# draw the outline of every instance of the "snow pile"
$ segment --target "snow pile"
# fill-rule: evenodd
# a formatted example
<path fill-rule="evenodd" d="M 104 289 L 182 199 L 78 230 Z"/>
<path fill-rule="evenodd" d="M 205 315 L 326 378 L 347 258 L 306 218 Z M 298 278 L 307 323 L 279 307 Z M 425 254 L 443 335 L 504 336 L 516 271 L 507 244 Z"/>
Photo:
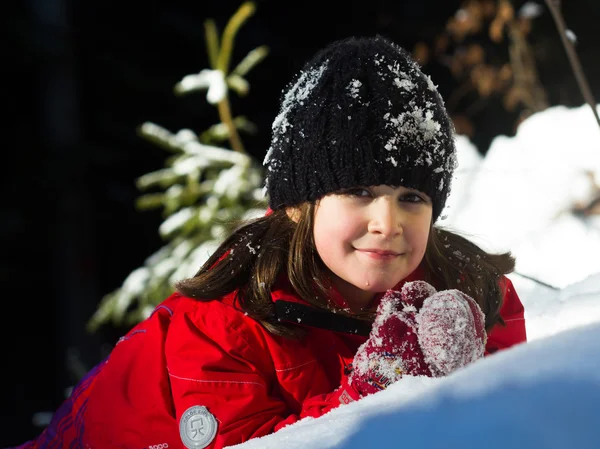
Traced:
<path fill-rule="evenodd" d="M 486 157 L 482 158 L 470 142 L 462 136 L 457 139 L 458 169 L 449 199 L 439 224 L 461 233 L 492 252 L 510 250 L 516 258 L 516 271 L 509 276 L 525 305 L 529 340 L 547 336 L 566 329 L 600 320 L 600 288 L 590 287 L 596 285 L 595 277 L 600 275 L 600 216 L 579 216 L 570 211 L 574 206 L 591 201 L 594 191 L 594 183 L 600 184 L 600 132 L 589 106 L 584 105 L 577 108 L 555 107 L 534 115 L 521 124 L 514 138 L 500 136 L 494 140 Z"/>
<path fill-rule="evenodd" d="M 485 158 L 481 158 L 471 144 L 462 136 L 457 139 L 459 167 L 441 224 L 461 232 L 491 251 L 509 250 L 517 257 L 517 270 L 510 277 L 525 306 L 529 343 L 484 358 L 443 378 L 405 377 L 385 390 L 334 410 L 318 419 L 304 419 L 271 435 L 234 446 L 238 449 L 348 449 L 413 447 L 418 448 L 502 449 L 509 448 L 546 449 L 570 447 L 581 449 L 596 448 L 600 439 L 600 288 L 600 217 L 584 217 L 569 213 L 574 204 L 591 199 L 594 178 L 600 182 L 600 131 L 587 105 L 573 109 L 556 107 L 535 115 L 523 123 L 514 138 L 498 137 Z"/>
<path fill-rule="evenodd" d="M 571 330 L 548 338 L 522 345 L 485 358 L 444 378 L 406 377 L 385 390 L 334 410 L 318 419 L 305 419 L 274 434 L 233 446 L 237 449 L 314 449 L 337 448 L 343 449 L 396 448 L 400 445 L 416 448 L 512 448 L 545 449 L 571 447 L 580 449 L 595 448 L 600 437 L 597 405 L 600 400 L 600 357 L 594 356 L 600 353 L 600 322 L 590 326 Z"/>
<path fill-rule="evenodd" d="M 493 141 L 485 158 L 481 159 L 474 155 L 474 149 L 464 138 L 458 139 L 458 160 L 457 179 L 453 185 L 448 208 L 443 211 L 444 219 L 440 221 L 441 225 L 457 230 L 491 251 L 511 250 L 517 259 L 516 271 L 560 288 L 584 279 L 600 270 L 600 216 L 581 218 L 569 212 L 573 206 L 591 200 L 595 182 L 600 184 L 600 130 L 589 107 L 585 105 L 577 108 L 555 107 L 534 115 L 521 124 L 515 137 L 499 136 Z"/>

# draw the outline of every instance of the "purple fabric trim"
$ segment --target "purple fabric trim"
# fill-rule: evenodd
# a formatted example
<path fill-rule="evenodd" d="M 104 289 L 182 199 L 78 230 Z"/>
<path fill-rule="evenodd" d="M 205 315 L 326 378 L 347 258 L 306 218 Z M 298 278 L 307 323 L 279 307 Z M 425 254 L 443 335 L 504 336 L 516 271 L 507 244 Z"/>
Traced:
<path fill-rule="evenodd" d="M 162 309 L 166 310 L 169 314 L 171 316 L 173 316 L 173 312 L 171 309 L 164 305 L 160 305 L 156 307 L 152 313 L 153 314 L 159 310 Z"/>
<path fill-rule="evenodd" d="M 129 339 L 134 335 L 138 333 L 144 333 L 147 331 L 144 329 L 140 329 L 136 330 L 127 335 L 120 338 L 117 343 L 118 344 Z"/>
<path fill-rule="evenodd" d="M 75 423 L 73 419 L 74 404 L 81 395 L 87 393 L 88 388 L 96 376 L 102 369 L 107 359 L 105 359 L 88 372 L 84 378 L 78 383 L 71 394 L 59 407 L 54 414 L 50 423 L 47 427 L 37 439 L 29 441 L 20 446 L 6 449 L 60 449 L 64 448 L 79 449 L 84 449 L 82 440 L 83 434 L 83 418 L 88 400 L 86 399 L 75 415 Z M 75 426 L 75 438 L 69 441 L 66 432 L 70 430 L 73 425 Z"/>

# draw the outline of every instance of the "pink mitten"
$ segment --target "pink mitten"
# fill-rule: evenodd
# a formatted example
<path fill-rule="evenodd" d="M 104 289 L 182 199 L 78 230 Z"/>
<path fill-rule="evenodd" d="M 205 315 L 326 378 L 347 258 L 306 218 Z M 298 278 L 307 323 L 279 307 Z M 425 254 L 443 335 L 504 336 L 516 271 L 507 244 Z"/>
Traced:
<path fill-rule="evenodd" d="M 456 290 L 436 291 L 434 287 L 423 281 L 407 282 L 400 291 L 388 290 L 380 302 L 369 338 L 358 350 L 354 358 L 353 370 L 348 379 L 348 383 L 361 397 L 386 388 L 404 375 L 433 377 L 444 375 L 483 356 L 486 335 L 483 314 L 473 299 Z"/>
<path fill-rule="evenodd" d="M 392 290 L 388 290 L 381 300 L 371 332 L 367 341 L 359 347 L 353 361 L 353 370 L 349 377 L 349 384 L 361 397 L 386 388 L 387 386 L 401 378 L 403 374 L 432 376 L 432 374 L 426 363 L 419 345 L 416 320 L 416 314 L 426 298 L 436 293 L 435 289 L 426 282 L 416 281 L 411 283 L 406 283 L 400 292 Z"/>
<path fill-rule="evenodd" d="M 425 359 L 434 376 L 444 376 L 482 357 L 484 353 L 487 336 L 485 329 L 485 317 L 479 306 L 474 299 L 462 292 L 454 289 L 437 292 L 425 300 L 421 309 L 416 317 L 418 328 L 418 340 Z"/>

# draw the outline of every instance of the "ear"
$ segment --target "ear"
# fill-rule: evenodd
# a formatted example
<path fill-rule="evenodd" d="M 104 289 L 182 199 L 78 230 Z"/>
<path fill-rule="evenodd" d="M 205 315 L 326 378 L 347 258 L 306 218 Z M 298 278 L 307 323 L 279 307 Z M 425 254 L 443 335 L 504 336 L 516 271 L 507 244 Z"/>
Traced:
<path fill-rule="evenodd" d="M 287 207 L 286 209 L 286 213 L 291 220 L 297 224 L 300 218 L 300 210 L 296 207 Z"/>

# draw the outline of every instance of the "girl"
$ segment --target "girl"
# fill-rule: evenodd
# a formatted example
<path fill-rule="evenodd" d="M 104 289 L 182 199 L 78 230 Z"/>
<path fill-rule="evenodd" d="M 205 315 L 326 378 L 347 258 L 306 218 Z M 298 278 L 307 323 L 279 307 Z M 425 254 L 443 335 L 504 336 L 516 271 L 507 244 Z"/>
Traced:
<path fill-rule="evenodd" d="M 68 447 L 89 448 L 220 448 L 268 434 L 305 417 L 317 417 L 336 407 L 382 389 L 406 375 L 443 376 L 484 356 L 526 340 L 523 308 L 506 274 L 515 267 L 510 254 L 490 255 L 462 237 L 434 226 L 445 204 L 456 162 L 452 125 L 436 87 L 404 50 L 380 36 L 372 38 L 350 38 L 330 44 L 311 59 L 283 94 L 280 113 L 273 123 L 272 143 L 264 162 L 269 209 L 265 216 L 243 224 L 229 236 L 194 277 L 178 283 L 176 292 L 118 342 L 110 356 L 82 380 L 39 438 L 20 447 L 24 448 Z"/>

